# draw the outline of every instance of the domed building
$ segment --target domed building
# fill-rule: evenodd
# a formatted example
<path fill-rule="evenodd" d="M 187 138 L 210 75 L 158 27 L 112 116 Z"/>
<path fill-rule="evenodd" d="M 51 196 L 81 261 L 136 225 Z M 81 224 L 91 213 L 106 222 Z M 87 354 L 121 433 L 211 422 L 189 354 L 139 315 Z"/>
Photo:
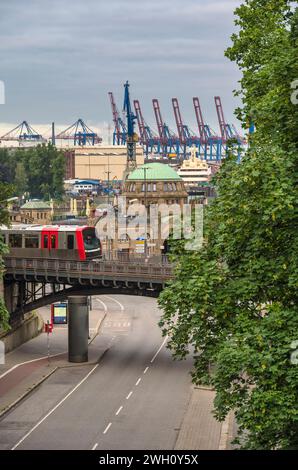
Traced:
<path fill-rule="evenodd" d="M 145 164 L 132 171 L 125 182 L 122 195 L 127 198 L 127 203 L 134 201 L 147 206 L 147 207 L 153 204 L 178 204 L 182 207 L 187 201 L 187 193 L 182 179 L 173 168 L 166 164 L 154 162 L 154 163 Z"/>

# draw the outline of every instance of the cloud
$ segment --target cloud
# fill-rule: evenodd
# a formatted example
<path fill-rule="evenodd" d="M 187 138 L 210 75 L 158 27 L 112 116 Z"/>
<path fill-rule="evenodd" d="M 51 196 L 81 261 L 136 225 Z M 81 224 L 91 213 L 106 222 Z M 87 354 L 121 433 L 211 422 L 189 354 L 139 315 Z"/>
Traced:
<path fill-rule="evenodd" d="M 0 56 L 1 64 L 0 79 L 6 84 L 6 105 L 0 108 L 0 121 L 18 122 L 24 119 L 35 122 L 48 123 L 52 121 L 71 123 L 81 116 L 92 122 L 111 121 L 111 113 L 107 96 L 107 91 L 114 91 L 120 108 L 123 97 L 123 82 L 129 79 L 131 83 L 131 94 L 140 99 L 146 119 L 154 124 L 151 101 L 152 97 L 158 97 L 163 104 L 165 119 L 173 126 L 173 115 L 170 103 L 172 96 L 181 97 L 185 119 L 193 125 L 194 115 L 191 100 L 192 96 L 200 95 L 207 119 L 213 126 L 217 123 L 213 101 L 214 94 L 222 95 L 227 116 L 231 120 L 237 103 L 231 92 L 237 85 L 239 74 L 235 66 L 224 57 L 224 50 L 230 42 L 229 38 L 233 31 L 233 10 L 240 4 L 240 0 L 123 0 L 42 0 L 26 0 L 26 9 L 22 0 L 11 0 L 0 4 Z"/>

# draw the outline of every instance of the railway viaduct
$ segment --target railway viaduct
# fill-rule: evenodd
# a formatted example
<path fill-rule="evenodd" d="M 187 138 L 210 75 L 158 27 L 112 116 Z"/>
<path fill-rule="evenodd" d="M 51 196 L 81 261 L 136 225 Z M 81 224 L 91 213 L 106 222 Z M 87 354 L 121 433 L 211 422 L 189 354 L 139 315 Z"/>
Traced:
<path fill-rule="evenodd" d="M 9 312 L 11 324 L 17 323 L 28 312 L 56 301 L 63 300 L 69 296 L 80 295 L 108 294 L 112 293 L 138 295 L 157 297 L 167 282 L 173 278 L 173 267 L 165 257 L 139 258 L 130 257 L 128 261 L 121 261 L 117 259 L 92 261 L 77 261 L 50 259 L 24 258 L 16 258 L 8 256 L 4 258 L 5 268 L 3 282 L 5 302 Z"/>

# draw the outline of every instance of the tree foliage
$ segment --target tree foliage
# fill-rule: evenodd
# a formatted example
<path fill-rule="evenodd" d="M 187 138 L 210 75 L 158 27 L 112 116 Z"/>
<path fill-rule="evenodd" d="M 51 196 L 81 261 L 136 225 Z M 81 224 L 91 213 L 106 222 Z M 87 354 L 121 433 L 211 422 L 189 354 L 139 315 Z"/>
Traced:
<path fill-rule="evenodd" d="M 7 209 L 7 200 L 12 194 L 14 189 L 10 184 L 4 183 L 0 181 L 0 225 L 9 223 L 9 219 Z M 0 295 L 0 327 L 3 331 L 8 328 L 8 313 L 4 303 L 3 299 Z M 7 252 L 7 248 L 3 241 L 0 232 L 0 283 L 2 282 L 2 278 L 3 272 L 4 267 L 2 257 Z"/>
<path fill-rule="evenodd" d="M 176 357 L 181 358 L 188 354 L 190 344 L 194 349 L 193 381 L 213 384 L 216 391 L 215 414 L 222 421 L 230 410 L 234 410 L 239 427 L 239 441 L 244 448 L 264 449 L 298 447 L 298 365 L 291 361 L 293 343 L 298 340 L 297 267 L 297 129 L 298 106 L 291 102 L 291 82 L 298 76 L 297 43 L 297 8 L 290 10 L 291 2 L 279 0 L 249 0 L 236 10 L 239 32 L 232 37 L 233 43 L 226 54 L 237 62 L 243 74 L 240 92 L 244 105 L 238 112 L 244 123 L 253 118 L 257 129 L 250 141 L 250 147 L 239 165 L 233 156 L 228 157 L 215 179 L 218 195 L 215 201 L 206 208 L 204 220 L 204 247 L 198 252 L 186 252 L 183 240 L 173 247 L 173 258 L 176 264 L 176 278 L 161 294 L 159 302 L 164 312 L 160 323 L 164 332 L 170 335 L 169 345 Z"/>
<path fill-rule="evenodd" d="M 63 152 L 57 149 L 51 144 L 46 145 L 44 144 L 29 148 L 17 149 L 8 149 L 4 148 L 0 149 L 0 174 L 1 180 L 14 184 L 18 195 L 21 196 L 24 192 L 28 192 L 32 198 L 41 198 L 47 200 L 51 198 L 60 198 L 63 194 L 63 183 L 65 171 L 65 158 Z"/>

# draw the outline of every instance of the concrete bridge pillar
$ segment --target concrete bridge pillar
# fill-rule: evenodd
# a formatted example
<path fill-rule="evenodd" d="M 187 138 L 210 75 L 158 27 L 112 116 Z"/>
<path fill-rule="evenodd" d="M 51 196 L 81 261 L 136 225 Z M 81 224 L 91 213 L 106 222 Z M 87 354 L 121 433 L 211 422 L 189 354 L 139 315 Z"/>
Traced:
<path fill-rule="evenodd" d="M 68 352 L 69 362 L 74 362 L 79 363 L 88 361 L 88 346 L 89 324 L 89 317 L 88 296 L 68 296 Z"/>

